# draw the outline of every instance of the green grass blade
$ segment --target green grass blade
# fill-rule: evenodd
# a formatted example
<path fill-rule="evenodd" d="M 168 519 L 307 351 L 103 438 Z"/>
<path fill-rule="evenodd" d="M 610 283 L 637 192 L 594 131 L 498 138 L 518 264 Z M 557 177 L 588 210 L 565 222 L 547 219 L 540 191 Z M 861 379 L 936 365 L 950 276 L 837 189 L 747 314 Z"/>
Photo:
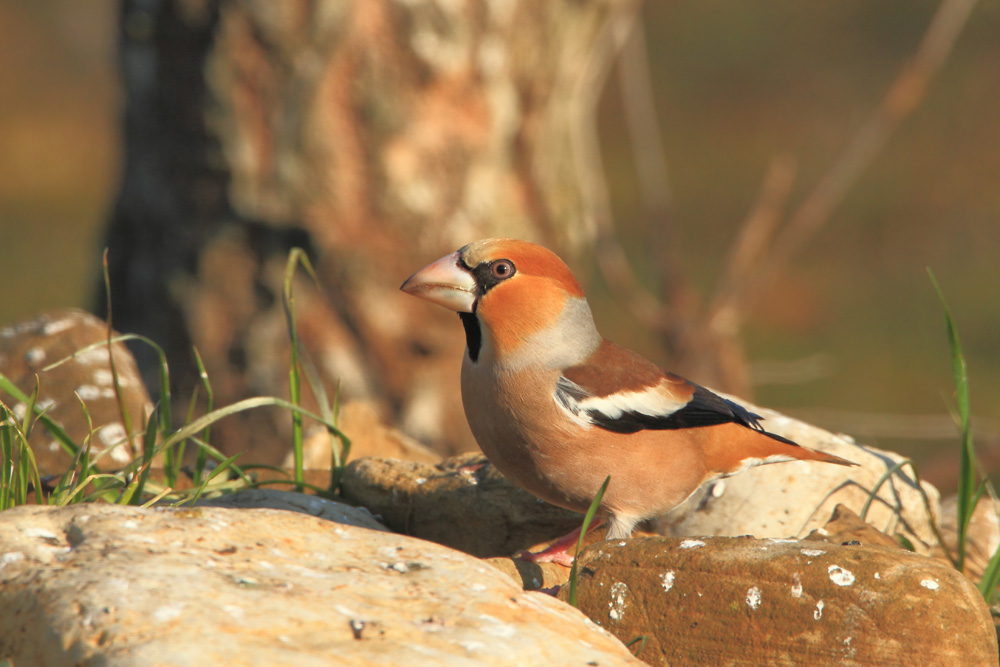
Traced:
<path fill-rule="evenodd" d="M 119 474 L 95 472 L 82 479 L 79 484 L 75 485 L 70 492 L 59 504 L 61 506 L 72 504 L 77 496 L 81 496 L 81 501 L 86 502 L 96 500 L 107 500 L 106 496 L 112 488 L 124 488 L 126 485 L 124 480 Z M 110 480 L 113 484 L 100 486 L 87 496 L 82 496 L 83 492 L 92 484 L 96 484 L 103 480 Z"/>
<path fill-rule="evenodd" d="M 964 571 L 968 527 L 974 509 L 973 498 L 976 492 L 975 454 L 972 438 L 970 404 L 967 366 L 958 333 L 943 293 L 932 271 L 927 271 L 939 298 L 944 312 L 949 346 L 951 354 L 953 380 L 955 385 L 955 400 L 960 423 L 961 437 L 960 466 L 957 496 L 958 511 L 957 524 L 958 529 L 956 566 L 959 571 Z"/>
<path fill-rule="evenodd" d="M 9 420 L 12 415 L 1 401 L 0 404 L 0 512 L 13 507 L 14 461 L 14 452 L 12 430 Z"/>
<path fill-rule="evenodd" d="M 79 447 L 70 464 L 60 477 L 51 495 L 51 502 L 59 506 L 63 506 L 63 501 L 74 488 L 75 483 L 78 478 L 84 478 L 88 476 L 90 467 L 90 448 L 95 431 L 93 427 L 92 419 L 86 404 L 75 391 L 74 395 L 80 405 L 88 425 L 88 435 L 84 441 L 83 446 Z"/>
<path fill-rule="evenodd" d="M 886 481 L 890 479 L 892 475 L 898 471 L 903 467 L 912 463 L 911 459 L 902 459 L 889 468 L 879 479 L 872 489 L 858 517 L 863 521 L 866 521 L 867 514 L 870 508 L 872 503 L 877 496 L 880 489 Z"/>
<path fill-rule="evenodd" d="M 154 505 L 168 495 L 173 491 L 172 487 L 168 486 L 157 493 L 151 497 L 148 501 L 144 502 L 141 506 L 143 508 L 148 508 Z"/>
<path fill-rule="evenodd" d="M 187 441 L 182 441 L 174 447 L 164 450 L 164 480 L 167 486 L 176 486 L 178 478 L 180 474 L 182 463 L 186 449 Z M 199 396 L 199 390 L 196 384 L 192 392 L 187 411 L 184 423 L 188 423 L 194 418 L 194 414 Z"/>
<path fill-rule="evenodd" d="M 161 409 L 158 405 L 149 417 L 144 435 L 142 464 L 135 477 L 134 488 L 126 504 L 141 505 L 145 487 L 152 465 L 152 461 L 156 452 L 156 442 L 159 422 L 156 412 Z"/>
<path fill-rule="evenodd" d="M 194 444 L 205 451 L 206 458 L 214 461 L 217 468 L 221 463 L 227 459 L 227 456 L 211 445 L 201 440 L 196 436 L 189 438 Z M 251 486 L 255 483 L 251 476 L 244 471 L 240 466 L 229 464 L 232 473 L 247 486 Z M 210 473 L 208 469 L 208 464 L 206 464 L 206 469 Z"/>
<path fill-rule="evenodd" d="M 37 373 L 35 376 L 35 387 L 26 404 L 26 408 L 22 420 L 21 432 L 25 434 L 25 438 L 30 438 L 30 434 L 35 416 L 37 401 L 40 391 L 40 383 Z"/>
<path fill-rule="evenodd" d="M 43 495 L 42 486 L 36 459 L 25 434 L 18 426 L 13 411 L 0 401 L 0 460 L 0 510 L 26 504 L 29 491 L 34 488 L 36 504 L 45 504 L 47 499 Z M 25 422 L 29 427 L 31 423 Z"/>
<path fill-rule="evenodd" d="M 992 605 L 995 599 L 997 586 L 1000 584 L 1000 548 L 998 548 L 992 556 L 988 564 L 978 585 L 980 591 L 988 605 Z"/>
<path fill-rule="evenodd" d="M 637 658 L 641 653 L 647 644 L 648 636 L 646 635 L 640 635 L 634 639 L 629 642 L 625 644 L 626 648 L 631 648 L 631 646 L 639 642 L 639 646 L 633 655 Z"/>
<path fill-rule="evenodd" d="M 287 259 L 283 288 L 283 304 L 290 343 L 290 351 L 291 355 L 289 373 L 290 400 L 296 405 L 301 405 L 301 383 L 300 342 L 295 320 L 294 279 L 296 269 L 300 264 L 316 281 L 316 276 L 305 252 L 300 248 L 292 248 Z M 294 412 L 292 416 L 293 437 L 294 477 L 299 491 L 304 490 L 303 451 L 303 433 L 302 416 Z"/>
<path fill-rule="evenodd" d="M 283 399 L 275 397 L 254 397 L 241 400 L 228 406 L 216 410 L 197 419 L 172 433 L 161 445 L 161 447 L 172 445 L 183 439 L 190 438 L 207 426 L 225 417 L 247 410 L 272 406 L 286 409 L 323 424 L 326 428 L 335 430 L 339 435 L 339 429 L 334 425 L 325 421 L 319 416 L 301 407 Z"/>
<path fill-rule="evenodd" d="M 46 500 L 43 496 L 42 484 L 36 460 L 33 451 L 25 438 L 21 451 L 21 461 L 22 469 L 21 474 L 24 481 L 23 489 L 22 504 L 27 504 L 27 494 L 29 485 L 35 490 L 35 504 L 46 504 Z"/>
<path fill-rule="evenodd" d="M 569 598 L 569 602 L 573 607 L 577 607 L 577 559 L 590 525 L 603 498 L 611 479 L 610 474 L 602 484 L 597 494 L 588 509 L 583 522 L 580 535 L 575 549 L 574 558 L 570 573 L 569 582 L 570 587 Z"/>
<path fill-rule="evenodd" d="M 80 447 L 73 441 L 62 427 L 45 414 L 45 411 L 39 409 L 35 405 L 35 414 L 49 432 L 60 444 L 63 448 L 70 456 L 74 456 Z M 30 398 L 22 392 L 19 388 L 4 375 L 0 372 L 0 389 L 9 394 L 19 401 L 27 404 Z"/>
<path fill-rule="evenodd" d="M 192 505 L 196 503 L 212 480 L 218 475 L 230 467 L 243 453 L 243 451 L 223 460 L 209 475 L 198 488 L 196 492 L 190 501 Z"/>
<path fill-rule="evenodd" d="M 320 375 L 308 354 L 307 350 L 301 348 L 301 367 L 318 406 L 321 416 L 327 421 L 336 425 L 339 417 L 340 387 L 339 382 L 332 405 L 327 394 Z M 350 440 L 338 436 L 332 432 L 328 431 L 330 439 L 331 455 L 331 479 L 328 491 L 333 494 L 338 486 L 350 449 Z"/>
<path fill-rule="evenodd" d="M 160 429 L 163 434 L 171 429 L 171 399 L 169 379 L 169 367 L 167 363 L 166 354 L 162 347 L 150 338 L 137 334 L 120 334 L 108 340 L 93 343 L 77 350 L 71 354 L 43 368 L 43 372 L 51 370 L 72 361 L 77 357 L 97 348 L 108 348 L 109 344 L 132 341 L 137 341 L 149 346 L 157 355 L 159 371 L 161 416 L 160 417 Z"/>
<path fill-rule="evenodd" d="M 108 261 L 108 249 L 105 248 L 102 259 L 103 275 L 105 290 L 107 314 L 106 321 L 106 343 L 110 370 L 121 421 L 127 435 L 132 433 L 131 417 L 124 403 L 112 345 L 114 334 L 112 323 L 112 300 Z M 133 441 L 129 439 L 129 445 L 133 459 L 136 455 Z"/>
<path fill-rule="evenodd" d="M 884 473 L 873 487 L 859 515 L 862 520 L 866 520 L 867 514 L 881 487 L 893 474 L 897 474 L 902 467 L 907 465 L 913 470 L 913 481 L 918 492 L 921 497 L 928 523 L 940 547 L 953 566 L 957 568 L 957 561 L 947 546 L 933 513 L 930 500 L 920 481 L 920 474 L 916 463 L 909 459 L 904 459 L 895 464 Z M 911 543 L 909 550 L 914 551 Z"/>
<path fill-rule="evenodd" d="M 79 457 L 75 457 L 74 466 L 74 475 L 83 478 L 90 475 L 95 462 L 91 455 L 93 440 L 96 433 L 89 410 L 84 400 L 80 397 L 78 393 L 74 392 L 74 395 L 80 404 L 88 426 L 88 433 L 81 448 Z M 75 475 L 78 468 L 79 474 Z"/>
<path fill-rule="evenodd" d="M 206 370 L 203 361 L 197 348 L 193 348 L 196 363 L 199 373 L 199 377 L 206 393 L 206 414 L 211 413 L 214 406 L 214 393 Z M 196 459 L 194 479 L 195 487 L 200 486 L 208 460 L 208 451 L 203 447 L 198 450 Z M 210 430 L 210 426 L 206 426 L 201 436 L 201 440 L 206 443 L 209 442 Z"/>
<path fill-rule="evenodd" d="M 339 386 L 334 407 L 330 402 L 321 378 L 299 338 L 295 317 L 294 284 L 295 271 L 299 265 L 307 272 L 316 285 L 321 285 L 304 249 L 292 248 L 287 261 L 284 281 L 283 302 L 288 332 L 291 343 L 290 384 L 290 397 L 294 404 L 301 405 L 301 377 L 304 373 L 324 421 L 337 425 L 339 402 Z M 329 430 L 332 456 L 330 492 L 334 492 L 338 486 L 352 443 L 340 431 Z M 302 427 L 301 416 L 293 413 L 293 436 L 294 476 L 302 491 L 303 476 Z"/>
<path fill-rule="evenodd" d="M 978 584 L 979 589 L 985 600 L 988 605 L 992 606 L 996 599 L 997 587 L 1000 583 L 1000 545 L 992 555 L 988 563 Z M 990 507 L 991 511 L 996 511 L 997 503 L 997 499 L 996 492 L 991 482 L 988 480 L 984 482 L 983 487 L 988 491 Z"/>

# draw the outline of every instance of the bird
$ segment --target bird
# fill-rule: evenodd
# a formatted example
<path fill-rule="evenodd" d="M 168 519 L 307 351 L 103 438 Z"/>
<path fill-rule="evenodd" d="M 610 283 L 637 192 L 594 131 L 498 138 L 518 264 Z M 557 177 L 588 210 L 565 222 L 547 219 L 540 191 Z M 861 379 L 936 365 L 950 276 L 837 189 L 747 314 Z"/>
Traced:
<path fill-rule="evenodd" d="M 417 271 L 402 284 L 401 291 L 457 312 L 464 328 L 466 347 L 461 370 L 461 394 L 468 425 L 487 459 L 510 481 L 550 504 L 585 513 L 607 478 L 611 477 L 599 507 L 608 540 L 629 538 L 638 523 L 668 513 L 706 483 L 758 465 L 797 460 L 855 466 L 851 461 L 800 445 L 761 426 L 762 417 L 700 385 L 665 370 L 635 352 L 605 339 L 599 332 L 582 287 L 564 261 L 546 247 L 518 239 L 492 238 L 473 242 Z M 572 563 L 568 548 L 579 535 L 579 529 L 529 560 Z"/>

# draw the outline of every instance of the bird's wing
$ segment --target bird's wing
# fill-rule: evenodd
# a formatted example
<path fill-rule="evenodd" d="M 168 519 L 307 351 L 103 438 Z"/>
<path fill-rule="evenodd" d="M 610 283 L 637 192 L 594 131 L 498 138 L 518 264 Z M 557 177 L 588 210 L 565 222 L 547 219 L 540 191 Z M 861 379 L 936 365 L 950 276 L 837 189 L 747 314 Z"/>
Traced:
<path fill-rule="evenodd" d="M 619 433 L 632 433 L 645 429 L 661 430 L 707 426 L 733 422 L 764 433 L 759 416 L 703 387 L 671 373 L 666 372 L 636 353 L 605 340 L 595 353 L 585 363 L 564 370 L 557 383 L 554 399 L 576 421 Z M 770 437 L 785 441 L 782 437 L 767 433 Z"/>

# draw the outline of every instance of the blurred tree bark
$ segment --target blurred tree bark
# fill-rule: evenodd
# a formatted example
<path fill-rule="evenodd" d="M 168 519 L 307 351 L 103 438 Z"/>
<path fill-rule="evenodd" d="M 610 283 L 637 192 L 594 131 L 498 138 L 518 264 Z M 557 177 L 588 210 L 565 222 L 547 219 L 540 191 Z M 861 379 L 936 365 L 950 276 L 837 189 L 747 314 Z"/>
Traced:
<path fill-rule="evenodd" d="M 375 401 L 385 417 L 444 452 L 472 448 L 457 389 L 463 335 L 454 317 L 398 293 L 398 284 L 422 264 L 479 237 L 502 235 L 536 239 L 572 256 L 591 247 L 597 231 L 578 172 L 580 134 L 595 103 L 622 32 L 637 10 L 635 0 L 469 0 L 465 2 L 365 0 L 122 0 L 120 23 L 120 60 L 125 92 L 123 180 L 107 235 L 115 327 L 156 339 L 168 352 L 180 412 L 198 379 L 191 346 L 201 353 L 219 405 L 258 394 L 287 395 L 288 345 L 280 297 L 284 266 L 290 247 L 305 246 L 317 265 L 321 289 L 304 279 L 295 284 L 301 338 L 331 391 L 341 381 L 344 397 Z M 288 447 L 289 415 L 257 412 L 219 422 L 217 444 L 227 453 L 250 449 L 250 460 L 276 462 Z M 138 350 L 148 385 L 155 388 L 155 361 L 148 350 Z"/>

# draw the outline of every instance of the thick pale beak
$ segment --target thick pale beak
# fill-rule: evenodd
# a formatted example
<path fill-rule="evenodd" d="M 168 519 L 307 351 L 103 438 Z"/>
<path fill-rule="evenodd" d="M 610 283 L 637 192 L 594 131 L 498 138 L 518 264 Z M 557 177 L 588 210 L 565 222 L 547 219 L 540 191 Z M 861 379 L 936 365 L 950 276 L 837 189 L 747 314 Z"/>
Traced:
<path fill-rule="evenodd" d="M 405 292 L 458 312 L 472 313 L 476 297 L 476 283 L 473 275 L 460 264 L 459 253 L 455 252 L 430 264 L 414 274 L 403 283 L 400 289 Z"/>

